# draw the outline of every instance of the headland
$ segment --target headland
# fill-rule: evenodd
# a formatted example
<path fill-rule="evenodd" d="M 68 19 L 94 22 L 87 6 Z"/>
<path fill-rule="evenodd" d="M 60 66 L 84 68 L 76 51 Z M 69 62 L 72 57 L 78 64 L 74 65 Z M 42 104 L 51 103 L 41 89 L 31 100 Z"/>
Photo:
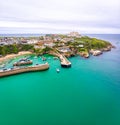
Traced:
<path fill-rule="evenodd" d="M 88 58 L 91 56 L 89 55 L 97 56 L 103 54 L 104 52 L 111 51 L 112 48 L 116 48 L 108 41 L 107 41 L 95 38 L 91 38 L 87 36 L 83 36 L 77 32 L 72 32 L 68 34 L 47 34 L 43 36 L 37 37 L 1 37 L 0 42 L 0 63 L 2 63 L 7 60 L 12 59 L 18 56 L 25 55 L 34 54 L 37 56 L 41 56 L 45 54 L 49 54 L 55 56 L 57 56 L 60 60 L 62 68 L 63 67 L 71 67 L 71 62 L 66 58 L 68 57 L 77 56 L 75 55 L 80 55 L 81 57 Z M 11 75 L 12 73 L 10 72 L 19 72 L 20 70 L 20 74 L 23 70 L 23 72 L 28 71 L 32 71 L 33 67 L 29 67 L 28 65 L 28 67 L 20 69 L 15 69 L 12 71 L 8 71 Z M 19 66 L 25 64 L 32 64 L 32 61 L 28 60 L 30 61 L 24 62 L 20 62 L 16 63 L 16 66 Z M 36 69 L 36 65 L 34 68 Z"/>

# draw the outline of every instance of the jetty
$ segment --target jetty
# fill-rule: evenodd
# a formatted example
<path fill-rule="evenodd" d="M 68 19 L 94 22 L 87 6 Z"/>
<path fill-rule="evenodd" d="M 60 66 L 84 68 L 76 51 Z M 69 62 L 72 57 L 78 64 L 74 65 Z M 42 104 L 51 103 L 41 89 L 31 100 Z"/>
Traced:
<path fill-rule="evenodd" d="M 64 67 L 71 67 L 71 63 L 64 55 L 60 55 L 59 57 L 61 62 L 61 66 Z"/>
<path fill-rule="evenodd" d="M 62 54 L 61 54 L 57 51 L 55 52 L 49 53 L 52 55 L 56 56 L 60 59 L 61 65 L 61 66 L 66 68 L 71 67 L 71 62 Z"/>
<path fill-rule="evenodd" d="M 18 68 L 14 68 L 3 70 L 0 71 L 0 77 L 3 77 L 17 74 L 28 72 L 41 71 L 43 71 L 49 69 L 49 64 L 47 63 L 43 64 L 39 64 L 39 65 L 24 67 L 22 68 L 16 67 Z"/>

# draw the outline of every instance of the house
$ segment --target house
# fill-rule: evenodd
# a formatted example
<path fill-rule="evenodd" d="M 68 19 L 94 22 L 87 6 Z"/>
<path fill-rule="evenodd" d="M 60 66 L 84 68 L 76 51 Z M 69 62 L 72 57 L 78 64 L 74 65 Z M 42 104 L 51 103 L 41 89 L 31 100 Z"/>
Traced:
<path fill-rule="evenodd" d="M 61 40 L 61 38 L 60 37 L 56 37 L 55 39 L 54 37 L 54 42 L 62 41 Z"/>
<path fill-rule="evenodd" d="M 34 44 L 38 43 L 38 40 L 34 39 L 30 40 L 28 40 L 28 44 Z"/>
<path fill-rule="evenodd" d="M 44 40 L 41 40 L 37 42 L 36 45 L 37 45 L 41 46 L 44 45 Z"/>
<path fill-rule="evenodd" d="M 53 47 L 56 45 L 52 42 L 48 42 L 50 43 L 44 43 L 44 46 Z"/>
<path fill-rule="evenodd" d="M 8 43 L 4 42 L 0 42 L 0 46 L 8 45 Z"/>
<path fill-rule="evenodd" d="M 78 47 L 83 48 L 84 46 L 85 45 L 82 44 L 78 45 Z"/>
<path fill-rule="evenodd" d="M 71 52 L 71 50 L 67 47 L 61 47 L 57 49 L 59 50 L 59 51 L 63 53 Z"/>
<path fill-rule="evenodd" d="M 28 44 L 28 41 L 26 40 L 21 40 L 20 43 L 23 44 Z"/>
<path fill-rule="evenodd" d="M 52 37 L 50 36 L 44 36 L 43 39 L 44 37 L 44 41 L 52 41 Z"/>
<path fill-rule="evenodd" d="M 65 43 L 70 42 L 74 42 L 74 38 L 64 38 L 60 40 Z"/>

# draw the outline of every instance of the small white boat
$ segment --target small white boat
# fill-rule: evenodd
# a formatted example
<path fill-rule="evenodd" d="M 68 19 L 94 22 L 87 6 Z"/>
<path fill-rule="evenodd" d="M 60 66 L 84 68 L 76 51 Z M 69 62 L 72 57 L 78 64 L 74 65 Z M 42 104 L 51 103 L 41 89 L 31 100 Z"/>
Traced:
<path fill-rule="evenodd" d="M 46 61 L 47 59 L 44 57 L 42 57 L 42 61 Z"/>
<path fill-rule="evenodd" d="M 37 59 L 37 56 L 35 56 L 34 59 Z"/>
<path fill-rule="evenodd" d="M 3 65 L 0 65 L 0 68 L 4 68 L 5 66 L 5 64 L 1 64 Z"/>
<path fill-rule="evenodd" d="M 59 67 L 58 69 L 57 67 L 56 72 L 59 73 L 60 71 Z"/>

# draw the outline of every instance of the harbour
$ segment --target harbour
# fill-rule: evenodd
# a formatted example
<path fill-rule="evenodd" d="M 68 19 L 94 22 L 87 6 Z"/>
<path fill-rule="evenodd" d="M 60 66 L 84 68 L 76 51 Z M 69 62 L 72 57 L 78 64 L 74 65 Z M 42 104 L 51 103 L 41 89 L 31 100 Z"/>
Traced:
<path fill-rule="evenodd" d="M 41 56 L 37 57 L 38 56 L 33 56 L 33 57 L 30 61 L 30 56 L 28 55 L 26 56 L 22 56 L 25 58 L 20 58 L 22 57 L 18 56 L 18 60 L 17 61 L 13 59 L 12 58 L 13 62 L 10 61 L 12 60 L 8 60 L 9 64 L 10 62 L 10 68 L 9 66 L 7 67 L 4 66 L 8 64 L 1 64 L 0 71 L 0 77 L 2 77 L 18 74 L 28 72 L 41 71 L 46 70 L 50 67 L 47 61 L 48 61 L 46 57 L 45 56 Z M 59 53 L 58 52 L 57 57 L 52 56 L 53 61 L 57 59 L 59 62 L 60 60 L 60 64 L 62 68 L 63 67 L 66 68 L 71 67 L 71 63 L 66 57 Z M 39 62 L 33 64 L 33 60 L 37 60 L 36 59 L 38 60 L 39 58 Z M 58 74 L 60 71 L 60 69 L 58 68 L 56 70 Z M 43 63 L 41 64 L 38 63 Z M 40 60 L 41 58 L 41 62 Z M 49 60 L 49 57 L 48 58 Z"/>
<path fill-rule="evenodd" d="M 65 124 L 74 125 L 72 124 L 78 125 L 82 124 L 89 125 L 97 124 L 104 125 L 119 125 L 120 121 L 119 116 L 120 118 L 120 74 L 120 57 L 119 53 L 120 47 L 120 37 L 113 35 L 98 35 L 97 37 L 110 40 L 118 47 L 109 52 L 105 53 L 98 57 L 92 56 L 88 59 L 77 56 L 68 58 L 72 65 L 71 68 L 63 68 L 59 59 L 54 59 L 55 56 L 47 55 L 49 54 L 44 55 L 47 61 L 43 61 L 41 55 L 34 59 L 35 55 L 28 56 L 34 63 L 29 66 L 34 66 L 37 64 L 42 64 L 47 62 L 51 66 L 48 70 L 41 72 L 41 71 L 26 73 L 22 73 L 18 75 L 12 75 L 9 77 L 1 77 L 0 80 L 0 124 L 3 125 L 22 125 L 27 125 L 25 124 L 34 125 L 32 124 L 41 125 L 62 125 L 67 125 Z M 13 67 L 13 63 L 17 61 L 22 58 L 27 58 L 27 56 L 20 56 L 12 60 L 5 64 L 5 68 L 9 69 Z M 57 73 L 57 69 L 61 70 Z M 19 66 L 22 68 L 23 66 Z"/>

